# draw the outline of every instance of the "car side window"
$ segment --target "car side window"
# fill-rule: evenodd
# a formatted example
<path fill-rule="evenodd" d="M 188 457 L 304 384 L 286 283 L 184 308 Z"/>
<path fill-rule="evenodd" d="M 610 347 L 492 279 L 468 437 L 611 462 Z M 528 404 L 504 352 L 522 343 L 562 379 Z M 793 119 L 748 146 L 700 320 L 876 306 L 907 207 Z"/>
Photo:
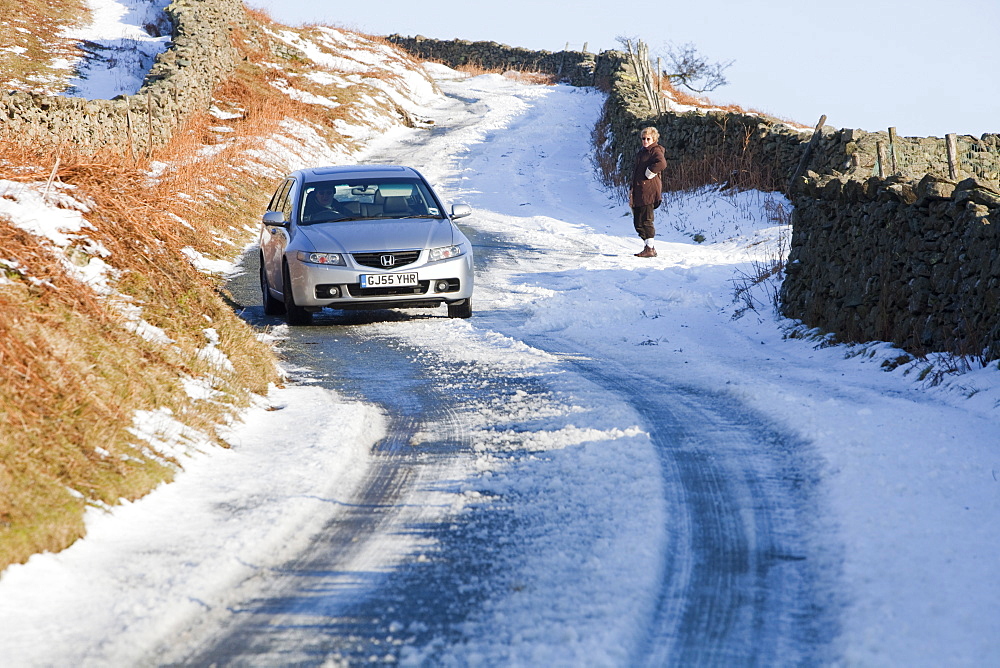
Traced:
<path fill-rule="evenodd" d="M 268 205 L 268 211 L 279 211 L 283 212 L 285 216 L 285 220 L 291 220 L 291 201 L 290 192 L 294 184 L 294 179 L 287 179 L 277 188 Z"/>
<path fill-rule="evenodd" d="M 283 180 L 278 186 L 271 198 L 267 206 L 267 211 L 279 211 L 280 209 L 279 203 L 281 199 L 287 192 L 289 185 L 289 180 Z"/>
<path fill-rule="evenodd" d="M 292 217 L 294 188 L 295 183 L 294 180 L 288 180 L 288 186 L 280 203 L 280 208 L 279 210 L 283 212 L 286 221 L 291 221 Z"/>

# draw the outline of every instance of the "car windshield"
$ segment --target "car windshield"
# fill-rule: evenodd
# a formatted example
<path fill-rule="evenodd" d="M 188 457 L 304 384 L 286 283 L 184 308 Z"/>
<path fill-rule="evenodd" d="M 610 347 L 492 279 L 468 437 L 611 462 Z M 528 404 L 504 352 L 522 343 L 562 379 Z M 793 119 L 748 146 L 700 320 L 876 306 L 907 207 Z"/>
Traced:
<path fill-rule="evenodd" d="M 444 218 L 443 210 L 427 186 L 420 179 L 390 178 L 370 179 L 334 180 L 307 183 L 303 194 L 299 220 L 304 224 L 379 219 L 414 218 Z"/>

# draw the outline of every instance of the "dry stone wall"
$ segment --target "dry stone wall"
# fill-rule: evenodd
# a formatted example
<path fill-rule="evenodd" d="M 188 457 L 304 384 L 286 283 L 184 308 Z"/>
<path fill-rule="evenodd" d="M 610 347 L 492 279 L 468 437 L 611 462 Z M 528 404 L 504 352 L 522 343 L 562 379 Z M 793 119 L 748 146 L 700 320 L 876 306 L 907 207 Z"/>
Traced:
<path fill-rule="evenodd" d="M 179 121 L 192 111 L 208 109 L 214 86 L 235 70 L 238 55 L 231 38 L 232 30 L 248 27 L 248 18 L 242 0 L 175 0 L 165 9 L 173 26 L 172 41 L 168 50 L 159 55 L 138 94 L 109 100 L 90 100 L 13 91 L 0 95 L 0 137 L 43 144 L 70 142 L 84 149 L 112 148 L 123 152 L 130 150 L 141 152 L 150 147 L 165 144 Z"/>
<path fill-rule="evenodd" d="M 584 51 L 566 51 L 552 52 L 543 50 L 535 51 L 493 42 L 473 42 L 462 40 L 437 40 L 421 36 L 407 37 L 392 34 L 388 40 L 416 57 L 426 60 L 438 61 L 454 68 L 470 65 L 489 70 L 509 70 L 547 73 L 574 86 L 589 86 L 594 84 L 595 55 Z"/>
<path fill-rule="evenodd" d="M 614 161 L 622 178 L 629 174 L 642 126 L 657 126 L 673 174 L 693 163 L 717 160 L 733 169 L 725 178 L 739 184 L 744 170 L 756 171 L 750 182 L 786 192 L 794 204 L 791 249 L 782 291 L 783 314 L 837 334 L 843 341 L 886 340 L 915 353 L 943 351 L 1000 359 L 1000 135 L 957 136 L 953 175 L 944 138 L 899 138 L 893 133 L 822 127 L 809 149 L 813 133 L 764 115 L 708 111 L 652 113 L 632 66 L 624 55 L 607 52 L 598 57 L 596 82 L 609 93 L 603 120 L 607 145 L 601 148 Z"/>
<path fill-rule="evenodd" d="M 916 184 L 902 176 L 862 179 L 810 174 L 793 197 L 793 240 L 781 296 L 784 312 L 813 326 L 837 333 L 843 340 L 888 340 L 911 352 L 947 351 L 992 359 L 1000 357 L 1000 195 L 971 177 L 957 183 L 928 173 Z"/>
<path fill-rule="evenodd" d="M 947 351 L 1000 359 L 1000 135 L 957 136 L 951 163 L 945 139 L 897 137 L 894 132 L 867 132 L 859 129 L 803 128 L 763 114 L 705 110 L 653 113 L 633 66 L 625 54 L 609 50 L 592 59 L 585 53 L 588 76 L 568 77 L 577 85 L 594 85 L 609 94 L 598 130 L 598 161 L 607 166 L 621 184 L 630 172 L 642 127 L 657 126 L 668 160 L 667 181 L 695 166 L 722 182 L 787 192 L 794 206 L 791 251 L 781 294 L 784 315 L 835 333 L 845 340 L 888 340 L 912 352 Z M 571 55 L 526 52 L 495 43 L 443 42 L 398 36 L 393 39 L 417 55 L 457 66 L 473 61 L 487 67 L 536 69 L 564 74 Z"/>
<path fill-rule="evenodd" d="M 1000 154 L 997 135 L 957 138 L 956 160 L 949 165 L 945 140 L 936 138 L 895 138 L 889 133 L 843 132 L 852 135 L 845 148 L 853 163 L 845 172 L 808 172 L 789 187 L 793 205 L 792 240 L 781 296 L 783 313 L 851 341 L 886 340 L 918 355 L 939 350 L 990 360 L 1000 358 Z"/>

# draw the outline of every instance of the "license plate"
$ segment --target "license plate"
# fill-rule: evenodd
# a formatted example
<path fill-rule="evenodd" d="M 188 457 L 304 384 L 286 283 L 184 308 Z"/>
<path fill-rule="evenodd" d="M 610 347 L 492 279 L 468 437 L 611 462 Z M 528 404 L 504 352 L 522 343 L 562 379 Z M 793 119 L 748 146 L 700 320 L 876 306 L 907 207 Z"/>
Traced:
<path fill-rule="evenodd" d="M 416 272 L 408 273 L 394 273 L 361 275 L 360 280 L 361 288 L 393 287 L 400 286 L 414 286 L 418 285 L 418 276 Z"/>

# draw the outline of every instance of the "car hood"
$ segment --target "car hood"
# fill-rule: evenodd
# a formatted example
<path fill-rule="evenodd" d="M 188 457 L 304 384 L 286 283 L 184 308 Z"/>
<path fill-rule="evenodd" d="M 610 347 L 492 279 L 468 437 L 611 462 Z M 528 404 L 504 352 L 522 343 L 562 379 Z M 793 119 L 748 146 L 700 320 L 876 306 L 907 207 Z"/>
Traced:
<path fill-rule="evenodd" d="M 432 248 L 460 243 L 464 239 L 448 219 L 403 219 L 399 220 L 370 220 L 323 223 L 298 227 L 302 239 L 296 239 L 293 246 L 309 251 L 351 253 L 358 252 Z"/>

